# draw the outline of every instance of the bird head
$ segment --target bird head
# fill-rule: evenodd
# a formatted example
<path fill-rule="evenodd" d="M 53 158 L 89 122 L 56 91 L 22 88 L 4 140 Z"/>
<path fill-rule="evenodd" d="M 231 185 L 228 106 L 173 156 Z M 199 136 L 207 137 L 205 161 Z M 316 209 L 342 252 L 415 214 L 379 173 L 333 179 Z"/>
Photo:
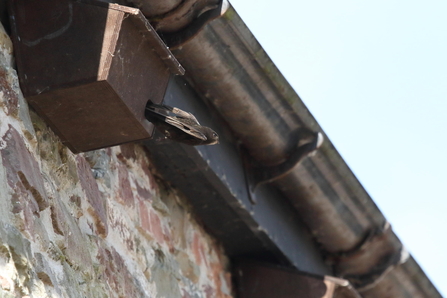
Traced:
<path fill-rule="evenodd" d="M 219 137 L 217 133 L 213 130 L 207 127 L 203 127 L 205 131 L 203 131 L 207 139 L 206 143 L 207 145 L 211 145 L 218 144 L 219 142 Z"/>

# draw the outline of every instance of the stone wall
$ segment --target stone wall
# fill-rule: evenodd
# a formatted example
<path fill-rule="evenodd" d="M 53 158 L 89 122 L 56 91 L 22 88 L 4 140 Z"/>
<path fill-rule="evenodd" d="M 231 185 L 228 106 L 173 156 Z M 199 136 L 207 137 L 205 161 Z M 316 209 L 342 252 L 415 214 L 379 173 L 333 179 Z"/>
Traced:
<path fill-rule="evenodd" d="M 11 41 L 2 26 L 0 30 L 0 273 L 0 297 L 231 297 L 231 285 L 228 262 L 220 245 L 208 235 L 195 219 L 184 197 L 166 184 L 151 167 L 150 152 L 140 145 L 127 145 L 75 155 L 60 143 L 59 139 L 35 113 L 29 109 L 20 91 L 13 63 Z"/>

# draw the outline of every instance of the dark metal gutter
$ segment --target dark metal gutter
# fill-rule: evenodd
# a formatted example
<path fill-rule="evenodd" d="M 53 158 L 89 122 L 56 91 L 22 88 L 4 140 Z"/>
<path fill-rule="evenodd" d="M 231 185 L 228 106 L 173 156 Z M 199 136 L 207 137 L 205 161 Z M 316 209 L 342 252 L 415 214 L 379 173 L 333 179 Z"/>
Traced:
<path fill-rule="evenodd" d="M 203 98 L 213 106 L 226 122 L 239 142 L 246 148 L 251 158 L 266 166 L 284 162 L 293 151 L 299 138 L 297 131 L 304 126 L 317 131 L 323 131 L 298 96 L 271 61 L 232 7 L 224 5 L 198 18 L 188 26 L 175 34 L 166 34 L 165 38 L 170 44 L 173 53 L 185 68 L 187 78 Z M 289 174 L 273 183 L 285 196 L 293 207 L 300 218 L 310 230 L 327 262 L 338 276 L 346 278 L 354 285 L 363 297 L 442 297 L 416 263 L 405 251 L 402 244 L 393 232 L 382 214 L 326 136 L 326 141 L 315 156 L 307 158 Z M 264 196 L 261 189 L 252 194 L 257 198 Z"/>

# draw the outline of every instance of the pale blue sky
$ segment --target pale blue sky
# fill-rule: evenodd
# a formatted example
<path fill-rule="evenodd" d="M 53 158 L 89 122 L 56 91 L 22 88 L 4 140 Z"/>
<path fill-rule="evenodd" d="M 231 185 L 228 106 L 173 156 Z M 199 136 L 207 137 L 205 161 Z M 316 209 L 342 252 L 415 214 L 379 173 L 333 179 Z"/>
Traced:
<path fill-rule="evenodd" d="M 447 126 L 447 0 L 414 1 L 392 0 L 359 1 L 347 0 L 336 1 L 320 0 L 313 1 L 281 0 L 229 0 L 277 66 L 303 100 L 358 178 L 391 223 L 393 228 L 443 296 L 447 295 L 447 230 L 447 195 L 444 188 L 447 184 L 447 143 L 445 133 Z"/>

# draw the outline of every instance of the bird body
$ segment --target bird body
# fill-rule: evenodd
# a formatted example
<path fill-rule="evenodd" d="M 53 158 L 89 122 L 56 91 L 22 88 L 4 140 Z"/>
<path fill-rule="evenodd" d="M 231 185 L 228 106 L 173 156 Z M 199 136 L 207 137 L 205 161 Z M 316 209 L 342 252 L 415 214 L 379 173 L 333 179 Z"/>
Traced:
<path fill-rule="evenodd" d="M 195 116 L 190 113 L 177 108 L 161 104 L 156 104 L 149 100 L 146 106 L 145 115 L 146 119 L 152 123 L 158 131 L 160 131 L 166 138 L 192 146 L 203 145 L 210 145 L 217 144 L 219 140 L 217 133 L 208 127 L 200 125 Z"/>

